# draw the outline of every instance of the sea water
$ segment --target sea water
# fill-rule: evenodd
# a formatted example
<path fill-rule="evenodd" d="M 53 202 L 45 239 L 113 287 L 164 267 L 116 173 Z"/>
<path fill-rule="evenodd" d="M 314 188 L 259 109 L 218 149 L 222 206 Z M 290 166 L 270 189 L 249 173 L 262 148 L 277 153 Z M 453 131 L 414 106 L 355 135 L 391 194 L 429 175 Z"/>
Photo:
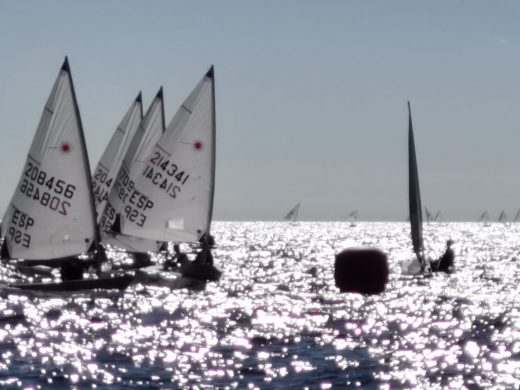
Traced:
<path fill-rule="evenodd" d="M 430 277 L 402 275 L 399 264 L 413 258 L 407 223 L 346 223 L 216 222 L 212 228 L 218 245 L 214 252 L 215 264 L 224 272 L 221 281 L 208 284 L 203 291 L 179 290 L 137 284 L 120 293 L 112 292 L 46 296 L 23 296 L 2 294 L 0 300 L 0 388 L 85 389 L 98 388 L 125 389 L 136 388 L 207 389 L 454 388 L 518 388 L 520 384 L 519 243 L 520 225 L 493 224 L 488 227 L 475 223 L 433 223 L 425 226 L 424 233 L 427 256 L 434 258 L 442 254 L 447 239 L 454 239 L 456 272 L 452 274 L 437 273 Z M 386 291 L 379 295 L 341 294 L 333 282 L 334 255 L 343 249 L 354 246 L 378 247 L 389 256 L 390 276 Z M 0 272 L 3 283 L 15 280 L 15 274 L 4 267 Z"/>

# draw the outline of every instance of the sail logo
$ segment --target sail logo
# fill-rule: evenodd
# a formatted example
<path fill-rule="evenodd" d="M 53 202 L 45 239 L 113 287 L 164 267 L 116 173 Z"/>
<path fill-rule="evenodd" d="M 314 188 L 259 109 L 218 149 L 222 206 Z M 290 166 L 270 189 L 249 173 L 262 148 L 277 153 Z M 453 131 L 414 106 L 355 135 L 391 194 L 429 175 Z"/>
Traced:
<path fill-rule="evenodd" d="M 60 149 L 62 153 L 69 154 L 72 149 L 71 145 L 67 142 L 63 142 L 60 148 Z"/>
<path fill-rule="evenodd" d="M 201 151 L 203 148 L 203 144 L 200 140 L 196 140 L 193 144 L 194 149 L 197 151 Z"/>

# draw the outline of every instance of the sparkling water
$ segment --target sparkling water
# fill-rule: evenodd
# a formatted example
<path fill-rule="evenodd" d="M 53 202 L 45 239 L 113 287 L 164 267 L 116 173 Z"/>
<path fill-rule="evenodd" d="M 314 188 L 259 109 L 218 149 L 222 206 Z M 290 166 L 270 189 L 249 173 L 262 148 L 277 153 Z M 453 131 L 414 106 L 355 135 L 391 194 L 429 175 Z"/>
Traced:
<path fill-rule="evenodd" d="M 125 292 L 82 293 L 47 296 L 24 296 L 1 294 L 0 302 L 0 388 L 106 388 L 217 389 L 440 388 L 518 388 L 520 384 L 519 264 L 518 260 L 520 225 L 493 224 L 488 227 L 475 223 L 431 223 L 423 228 L 427 257 L 436 258 L 442 254 L 447 239 L 454 239 L 456 273 L 450 274 L 437 273 L 429 277 L 402 275 L 400 263 L 413 258 L 408 223 L 373 223 L 295 222 L 217 222 L 212 225 L 218 247 L 213 251 L 216 266 L 224 272 L 221 281 L 207 284 L 204 291 L 176 290 L 139 284 L 130 286 Z M 390 276 L 386 291 L 380 295 L 340 294 L 333 281 L 334 255 L 343 249 L 354 246 L 378 247 L 389 256 Z M 5 266 L 0 272 L 2 283 L 14 281 L 16 275 Z"/>

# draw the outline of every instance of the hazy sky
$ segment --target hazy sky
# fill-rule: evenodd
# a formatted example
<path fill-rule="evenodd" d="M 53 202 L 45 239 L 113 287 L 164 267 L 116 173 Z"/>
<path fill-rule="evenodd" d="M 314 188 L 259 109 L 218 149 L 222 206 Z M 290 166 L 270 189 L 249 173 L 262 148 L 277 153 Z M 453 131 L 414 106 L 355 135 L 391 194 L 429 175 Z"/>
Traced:
<path fill-rule="evenodd" d="M 407 100 L 411 101 L 423 204 L 433 211 L 441 210 L 446 220 L 474 220 L 486 209 L 494 219 L 503 208 L 512 218 L 520 206 L 520 1 L 398 1 L 239 1 L 14 1 L 0 0 L 0 166 L 0 216 L 5 210 L 16 185 L 45 102 L 65 55 L 69 57 L 92 166 L 96 165 L 112 133 L 140 89 L 147 107 L 160 85 L 164 85 L 167 122 L 211 64 L 215 64 L 217 117 L 217 175 L 214 219 L 222 220 L 280 220 L 296 202 L 301 202 L 300 217 L 305 220 L 345 220 L 349 211 L 357 209 L 361 220 L 404 220 L 407 216 Z"/>

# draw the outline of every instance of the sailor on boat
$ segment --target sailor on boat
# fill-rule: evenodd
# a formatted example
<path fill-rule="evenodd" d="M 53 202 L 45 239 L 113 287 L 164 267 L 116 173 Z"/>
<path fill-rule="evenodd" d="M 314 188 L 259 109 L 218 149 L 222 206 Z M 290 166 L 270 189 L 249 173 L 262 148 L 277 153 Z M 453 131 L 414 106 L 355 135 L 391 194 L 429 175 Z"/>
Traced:
<path fill-rule="evenodd" d="M 454 242 L 451 239 L 446 242 L 447 247 L 443 255 L 436 261 L 432 262 L 432 271 L 450 272 L 453 268 L 454 264 L 454 257 L 455 257 L 453 249 L 451 247 Z"/>
<path fill-rule="evenodd" d="M 194 264 L 200 264 L 198 265 L 207 264 L 213 266 L 213 256 L 211 252 L 211 249 L 212 245 L 210 244 L 211 240 L 209 239 L 205 239 L 201 244 L 201 250 L 197 255 L 195 261 L 194 259 Z"/>
<path fill-rule="evenodd" d="M 189 260 L 186 254 L 181 251 L 180 248 L 179 244 L 174 244 L 173 248 L 174 250 L 174 256 L 171 258 L 165 261 L 164 265 L 164 269 L 166 270 L 175 268 L 180 266 L 181 267 L 189 262 Z"/>

